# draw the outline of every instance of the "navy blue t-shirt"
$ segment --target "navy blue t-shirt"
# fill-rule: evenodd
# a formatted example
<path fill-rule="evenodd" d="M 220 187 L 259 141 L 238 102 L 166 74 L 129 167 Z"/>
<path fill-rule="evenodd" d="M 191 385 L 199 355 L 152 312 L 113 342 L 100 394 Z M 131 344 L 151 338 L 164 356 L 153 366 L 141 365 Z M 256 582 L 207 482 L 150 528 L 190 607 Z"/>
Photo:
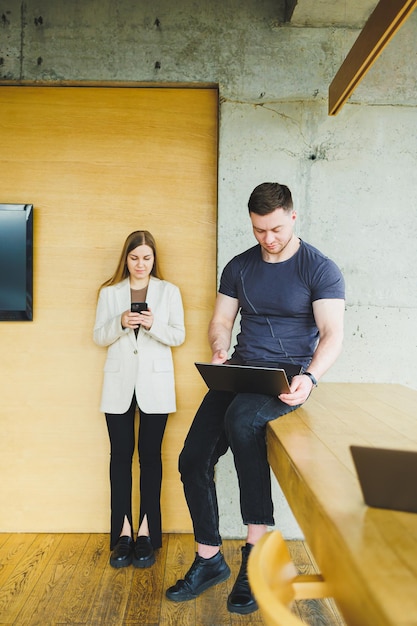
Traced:
<path fill-rule="evenodd" d="M 241 326 L 233 356 L 243 363 L 265 362 L 276 363 L 292 363 L 308 367 L 317 344 L 319 333 L 313 316 L 312 303 L 320 299 L 345 299 L 344 279 L 337 265 L 313 246 L 301 241 L 298 251 L 288 260 L 276 263 L 265 262 L 262 258 L 261 247 L 257 245 L 233 258 L 225 267 L 222 273 L 219 290 L 222 294 L 238 299 L 241 317 Z"/>

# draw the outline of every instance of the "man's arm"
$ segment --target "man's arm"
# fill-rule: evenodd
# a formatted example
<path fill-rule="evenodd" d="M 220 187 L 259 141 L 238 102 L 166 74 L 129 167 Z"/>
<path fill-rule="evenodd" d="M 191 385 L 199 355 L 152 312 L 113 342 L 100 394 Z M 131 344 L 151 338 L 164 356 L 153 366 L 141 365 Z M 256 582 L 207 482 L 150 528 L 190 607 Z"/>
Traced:
<path fill-rule="evenodd" d="M 239 307 L 238 300 L 224 294 L 218 293 L 213 315 L 209 325 L 208 337 L 212 352 L 212 363 L 224 363 L 227 359 L 231 341 L 233 326 Z"/>
<path fill-rule="evenodd" d="M 343 342 L 343 330 L 345 301 L 341 299 L 323 299 L 313 302 L 313 312 L 316 324 L 319 331 L 319 341 L 308 369 L 318 381 L 336 360 L 341 351 Z M 307 376 L 301 375 L 294 377 L 291 382 L 291 394 L 282 394 L 279 396 L 282 401 L 292 406 L 303 403 L 308 397 L 312 389 L 313 383 Z"/>

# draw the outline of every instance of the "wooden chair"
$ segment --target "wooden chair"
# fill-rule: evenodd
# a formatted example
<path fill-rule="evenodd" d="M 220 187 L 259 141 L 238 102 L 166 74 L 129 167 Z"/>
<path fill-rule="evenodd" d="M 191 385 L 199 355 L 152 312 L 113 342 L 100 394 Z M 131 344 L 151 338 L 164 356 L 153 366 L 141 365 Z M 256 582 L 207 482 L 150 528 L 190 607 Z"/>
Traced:
<path fill-rule="evenodd" d="M 250 554 L 248 564 L 248 575 L 251 588 L 256 599 L 263 619 L 267 626 L 306 626 L 289 608 L 293 600 L 312 598 L 323 598 L 329 595 L 326 585 L 321 575 L 298 575 L 285 542 L 280 532 L 276 530 L 266 534 L 255 545 Z"/>

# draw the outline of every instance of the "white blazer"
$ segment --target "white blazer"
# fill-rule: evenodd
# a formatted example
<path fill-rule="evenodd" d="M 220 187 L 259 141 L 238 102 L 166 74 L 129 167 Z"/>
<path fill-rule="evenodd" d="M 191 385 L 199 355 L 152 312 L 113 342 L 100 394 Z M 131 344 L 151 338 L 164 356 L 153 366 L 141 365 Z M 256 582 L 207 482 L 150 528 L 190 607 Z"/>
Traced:
<path fill-rule="evenodd" d="M 171 413 L 176 411 L 176 402 L 172 353 L 171 346 L 177 346 L 183 343 L 185 338 L 184 313 L 180 291 L 174 284 L 150 276 L 146 300 L 155 318 L 149 331 L 140 326 L 137 338 L 133 329 L 123 329 L 121 325 L 121 316 L 124 311 L 130 310 L 131 298 L 129 277 L 115 285 L 102 288 L 99 295 L 93 338 L 96 344 L 108 348 L 104 369 L 104 377 L 100 408 L 101 412 L 119 414 L 127 412 L 135 392 L 139 407 L 146 413 Z"/>

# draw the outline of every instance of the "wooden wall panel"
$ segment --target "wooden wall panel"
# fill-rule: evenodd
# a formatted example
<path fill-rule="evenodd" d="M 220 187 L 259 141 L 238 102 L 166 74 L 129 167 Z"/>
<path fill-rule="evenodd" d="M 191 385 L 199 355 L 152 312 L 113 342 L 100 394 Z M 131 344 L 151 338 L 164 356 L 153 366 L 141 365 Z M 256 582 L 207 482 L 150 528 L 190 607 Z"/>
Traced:
<path fill-rule="evenodd" d="M 98 410 L 105 350 L 94 345 L 92 335 L 98 286 L 113 273 L 125 237 L 134 229 L 149 229 L 157 239 L 164 277 L 180 286 L 185 304 L 187 337 L 184 345 L 174 349 L 179 411 L 170 417 L 164 442 L 163 519 L 165 532 L 190 531 L 191 526 L 177 469 L 178 453 L 205 388 L 194 367 L 194 361 L 208 358 L 207 327 L 216 294 L 217 108 L 217 91 L 213 89 L 50 87 L 0 87 L 1 177 L 0 203 L 34 203 L 34 322 L 0 322 L 0 415 L 2 431 L 0 442 L 0 531 L 105 532 L 109 529 L 108 438 L 103 415 Z"/>

